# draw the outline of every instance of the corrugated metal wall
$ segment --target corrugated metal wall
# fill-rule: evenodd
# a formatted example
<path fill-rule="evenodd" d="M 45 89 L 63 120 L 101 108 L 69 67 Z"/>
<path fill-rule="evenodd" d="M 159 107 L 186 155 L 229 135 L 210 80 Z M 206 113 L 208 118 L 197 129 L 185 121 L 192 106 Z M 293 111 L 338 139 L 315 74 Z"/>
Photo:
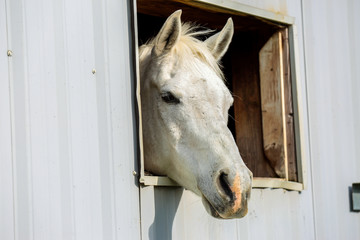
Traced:
<path fill-rule="evenodd" d="M 305 32 L 305 46 L 308 98 L 312 175 L 316 230 L 317 239 L 360 239 L 360 213 L 350 213 L 349 208 L 349 193 L 348 188 L 354 182 L 360 182 L 360 49 L 360 2 L 356 0 L 342 1 L 317 1 L 305 0 L 303 5 Z"/>
<path fill-rule="evenodd" d="M 63 1 L 19 0 L 0 0 L 0 7 L 0 199 L 0 239 L 140 239 L 139 194 L 132 171 L 137 168 L 136 164 L 137 154 L 135 110 L 132 59 L 130 21 L 130 7 L 128 1 L 103 1 L 67 0 Z M 7 56 L 7 49 L 12 50 L 12 56 Z"/>
<path fill-rule="evenodd" d="M 245 219 L 224 221 L 209 217 L 198 198 L 191 193 L 180 188 L 158 187 L 141 187 L 141 230 L 140 225 L 139 190 L 132 171 L 137 168 L 136 124 L 134 94 L 130 22 L 130 7 L 128 1 L 96 1 L 74 0 L 54 1 L 0 0 L 0 233 L 0 239 L 140 239 L 142 233 L 142 239 L 360 239 L 360 214 L 349 212 L 348 187 L 360 178 L 360 96 L 360 53 L 359 2 L 355 0 L 341 1 L 278 0 L 272 2 L 237 0 L 263 9 L 282 12 L 295 17 L 298 30 L 301 85 L 305 109 L 304 114 L 307 144 L 305 154 L 308 161 L 308 188 L 301 193 L 281 190 L 257 189 L 253 191 L 248 215 Z M 7 50 L 12 50 L 12 56 L 7 56 Z"/>

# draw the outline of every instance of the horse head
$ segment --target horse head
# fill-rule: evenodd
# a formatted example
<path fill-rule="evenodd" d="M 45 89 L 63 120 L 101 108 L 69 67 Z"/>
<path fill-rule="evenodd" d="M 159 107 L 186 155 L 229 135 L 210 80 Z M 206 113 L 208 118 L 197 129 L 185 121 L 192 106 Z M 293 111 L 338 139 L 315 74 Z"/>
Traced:
<path fill-rule="evenodd" d="M 241 157 L 237 146 L 231 132 L 227 127 L 228 111 L 233 102 L 232 96 L 224 82 L 224 78 L 218 63 L 227 50 L 233 35 L 233 23 L 230 18 L 221 31 L 204 41 L 199 40 L 194 36 L 205 33 L 195 32 L 193 27 L 188 24 L 182 24 L 180 18 L 182 10 L 178 10 L 168 18 L 156 37 L 144 45 L 140 47 L 140 70 L 145 162 L 145 169 L 155 174 L 166 175 L 178 183 L 201 197 L 205 207 L 212 216 L 219 218 L 237 218 L 245 216 L 247 212 L 247 203 L 250 196 L 252 180 L 252 174 L 245 165 Z"/>

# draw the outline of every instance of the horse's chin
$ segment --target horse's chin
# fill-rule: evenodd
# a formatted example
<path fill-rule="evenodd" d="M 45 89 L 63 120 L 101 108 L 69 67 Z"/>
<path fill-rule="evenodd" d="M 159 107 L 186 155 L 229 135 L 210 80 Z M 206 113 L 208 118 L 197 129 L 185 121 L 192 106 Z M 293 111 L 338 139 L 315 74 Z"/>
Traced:
<path fill-rule="evenodd" d="M 240 218 L 244 217 L 247 213 L 248 211 L 247 207 L 242 209 L 236 214 L 230 214 L 222 213 L 215 208 L 207 199 L 203 194 L 202 197 L 202 201 L 204 206 L 206 210 L 212 217 L 220 219 L 231 219 Z"/>
<path fill-rule="evenodd" d="M 220 215 L 216 210 L 204 196 L 202 196 L 202 201 L 205 208 L 208 213 L 212 216 L 219 219 L 224 219 L 224 218 L 220 216 Z"/>

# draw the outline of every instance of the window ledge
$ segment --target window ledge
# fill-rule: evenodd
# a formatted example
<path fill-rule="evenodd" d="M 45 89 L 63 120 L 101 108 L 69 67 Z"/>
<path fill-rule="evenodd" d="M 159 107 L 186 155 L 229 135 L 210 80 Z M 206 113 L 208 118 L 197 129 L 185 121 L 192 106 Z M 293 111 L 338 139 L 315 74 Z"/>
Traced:
<path fill-rule="evenodd" d="M 302 183 L 287 181 L 285 179 L 275 178 L 254 178 L 253 181 L 252 187 L 255 188 L 277 188 L 289 190 L 302 191 L 304 188 Z M 142 176 L 139 181 L 144 185 L 147 186 L 161 186 L 178 187 L 181 185 L 179 185 L 175 182 L 169 178 L 164 176 Z"/>

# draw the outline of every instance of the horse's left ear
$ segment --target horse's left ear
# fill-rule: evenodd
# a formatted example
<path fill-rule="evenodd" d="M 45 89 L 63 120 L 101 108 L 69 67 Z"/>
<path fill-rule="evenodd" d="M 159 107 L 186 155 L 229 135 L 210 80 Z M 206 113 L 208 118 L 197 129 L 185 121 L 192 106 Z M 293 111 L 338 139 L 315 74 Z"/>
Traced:
<path fill-rule="evenodd" d="M 229 18 L 226 24 L 220 32 L 212 36 L 206 40 L 205 41 L 209 49 L 212 53 L 216 60 L 219 60 L 226 52 L 229 46 L 233 36 L 234 30 L 233 22 L 231 18 Z"/>
<path fill-rule="evenodd" d="M 170 15 L 162 27 L 155 40 L 155 45 L 153 49 L 153 53 L 155 56 L 159 56 L 169 52 L 179 39 L 181 32 L 181 21 L 180 17 L 181 17 L 182 10 L 178 10 L 176 11 Z"/>

